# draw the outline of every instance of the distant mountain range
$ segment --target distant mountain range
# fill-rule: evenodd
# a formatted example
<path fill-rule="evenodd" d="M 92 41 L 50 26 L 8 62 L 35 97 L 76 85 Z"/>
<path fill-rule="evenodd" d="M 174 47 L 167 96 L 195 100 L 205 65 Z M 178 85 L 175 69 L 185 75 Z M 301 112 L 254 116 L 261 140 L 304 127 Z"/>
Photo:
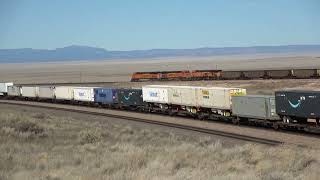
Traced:
<path fill-rule="evenodd" d="M 105 49 L 85 46 L 72 45 L 67 47 L 54 49 L 55 50 L 25 48 L 21 49 L 0 49 L 0 63 L 10 63 L 43 62 L 53 62 L 70 61 L 93 60 L 123 59 L 152 58 L 191 56 L 197 57 L 206 56 L 229 55 L 263 54 L 276 53 L 320 53 L 320 45 L 298 45 L 276 46 L 265 46 L 243 47 L 208 48 L 188 49 L 159 49 L 143 50 L 121 51 L 109 51 Z"/>

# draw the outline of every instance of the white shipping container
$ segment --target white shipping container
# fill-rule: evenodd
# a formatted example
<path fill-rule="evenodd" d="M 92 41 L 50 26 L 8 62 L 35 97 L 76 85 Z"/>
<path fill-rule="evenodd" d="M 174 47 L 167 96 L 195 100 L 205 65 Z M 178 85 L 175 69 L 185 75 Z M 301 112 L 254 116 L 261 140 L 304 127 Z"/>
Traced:
<path fill-rule="evenodd" d="M 74 94 L 73 96 L 74 92 L 73 91 L 75 87 L 69 86 L 56 86 L 55 89 L 55 95 L 56 99 L 61 100 L 73 100 L 74 98 Z"/>
<path fill-rule="evenodd" d="M 21 88 L 21 92 L 23 97 L 29 97 L 33 98 L 38 97 L 39 93 L 39 87 L 35 86 L 22 86 Z"/>
<path fill-rule="evenodd" d="M 196 87 L 188 86 L 174 86 L 170 87 L 173 93 L 170 93 L 170 98 L 169 96 L 170 102 L 172 104 L 187 106 L 196 106 L 197 104 Z"/>
<path fill-rule="evenodd" d="M 197 105 L 198 107 L 202 107 L 220 109 L 228 110 L 231 109 L 232 102 L 231 100 L 232 96 L 239 96 L 246 95 L 246 90 L 241 88 L 232 88 L 212 87 L 198 87 L 197 90 Z"/>
<path fill-rule="evenodd" d="M 143 97 L 143 101 L 147 102 L 162 103 L 167 104 L 169 103 L 168 94 L 169 88 L 162 86 L 154 86 L 150 85 L 148 86 L 144 86 L 142 87 Z"/>
<path fill-rule="evenodd" d="M 8 86 L 8 95 L 11 96 L 21 96 L 21 87 L 17 86 Z"/>
<path fill-rule="evenodd" d="M 246 90 L 241 88 L 234 88 L 212 87 L 208 87 L 186 86 L 182 86 L 160 85 L 151 85 L 147 86 L 144 86 L 143 89 L 152 88 L 151 93 L 158 93 L 157 95 L 161 93 L 161 89 L 162 91 L 166 90 L 167 101 L 161 101 L 163 100 L 158 98 L 162 97 L 166 97 L 163 95 L 155 97 L 150 97 L 150 95 L 145 93 L 150 91 L 143 91 L 144 101 L 149 102 L 153 102 L 171 104 L 187 106 L 196 107 L 202 107 L 216 109 L 227 110 L 231 109 L 231 97 L 234 96 L 246 95 Z M 154 94 L 151 95 L 155 96 Z"/>
<path fill-rule="evenodd" d="M 94 88 L 92 87 L 76 87 L 78 88 L 74 88 L 73 93 L 74 91 L 74 100 L 81 101 L 94 102 Z"/>
<path fill-rule="evenodd" d="M 0 95 L 6 94 L 8 91 L 7 87 L 9 86 L 13 86 L 13 83 L 11 82 L 3 82 L 5 83 L 0 83 Z"/>
<path fill-rule="evenodd" d="M 40 87 L 39 88 L 39 98 L 48 99 L 55 99 L 55 87 L 48 87 L 42 86 Z"/>

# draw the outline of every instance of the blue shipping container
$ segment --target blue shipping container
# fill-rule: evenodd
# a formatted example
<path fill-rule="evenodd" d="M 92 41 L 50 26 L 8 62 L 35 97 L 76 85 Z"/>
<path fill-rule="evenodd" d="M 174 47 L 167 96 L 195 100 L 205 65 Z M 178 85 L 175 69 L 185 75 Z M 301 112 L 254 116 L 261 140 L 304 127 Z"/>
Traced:
<path fill-rule="evenodd" d="M 117 95 L 117 91 L 116 89 L 108 88 L 95 88 L 94 91 L 94 100 L 96 103 L 105 104 L 116 104 L 118 101 Z"/>

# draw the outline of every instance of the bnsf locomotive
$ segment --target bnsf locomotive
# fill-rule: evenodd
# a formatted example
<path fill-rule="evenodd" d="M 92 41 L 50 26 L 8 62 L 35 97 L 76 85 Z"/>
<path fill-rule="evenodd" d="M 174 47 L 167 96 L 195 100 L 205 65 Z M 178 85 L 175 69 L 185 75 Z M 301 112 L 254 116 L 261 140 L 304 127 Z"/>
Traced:
<path fill-rule="evenodd" d="M 210 87 L 183 86 L 161 85 L 147 85 L 139 89 L 124 88 L 120 89 L 101 87 L 84 87 L 62 86 L 16 86 L 11 83 L 0 83 L 0 91 L 2 98 L 11 99 L 46 101 L 59 103 L 60 102 L 75 104 L 75 103 L 121 109 L 133 110 L 143 112 L 149 112 L 167 114 L 173 116 L 177 115 L 188 116 L 199 119 L 222 120 L 233 122 L 235 124 L 243 123 L 260 124 L 277 128 L 294 128 L 304 130 L 312 128 L 315 129 L 320 129 L 319 123 L 320 115 L 320 92 L 316 91 L 279 91 L 275 92 L 275 96 L 247 95 L 246 89 L 238 88 Z"/>
<path fill-rule="evenodd" d="M 320 78 L 320 69 L 282 69 L 276 70 L 272 70 L 252 70 L 234 71 L 212 70 L 198 70 L 186 71 L 188 70 L 182 71 L 170 71 L 148 72 L 137 72 L 132 74 L 131 80 L 132 82 L 141 81 L 159 81 L 182 80 L 232 80 L 255 79 L 307 79 Z"/>

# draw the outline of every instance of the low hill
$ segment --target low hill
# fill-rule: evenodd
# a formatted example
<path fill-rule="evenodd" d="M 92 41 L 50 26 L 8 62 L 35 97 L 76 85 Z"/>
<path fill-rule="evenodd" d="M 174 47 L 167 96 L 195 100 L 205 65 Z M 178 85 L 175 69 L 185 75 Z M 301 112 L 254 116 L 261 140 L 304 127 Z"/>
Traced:
<path fill-rule="evenodd" d="M 17 49 L 0 49 L 0 63 L 6 63 L 49 62 L 75 61 L 88 60 L 97 60 L 120 59 L 154 58 L 191 56 L 192 57 L 214 56 L 221 55 L 244 55 L 257 54 L 296 53 L 320 53 L 320 45 L 298 45 L 276 46 L 265 46 L 243 47 L 208 48 L 188 49 L 159 49 L 143 50 L 121 51 L 109 51 L 105 49 L 85 46 L 72 45 L 67 47 L 59 48 L 51 50 L 45 49 L 33 49 L 29 48 Z"/>

